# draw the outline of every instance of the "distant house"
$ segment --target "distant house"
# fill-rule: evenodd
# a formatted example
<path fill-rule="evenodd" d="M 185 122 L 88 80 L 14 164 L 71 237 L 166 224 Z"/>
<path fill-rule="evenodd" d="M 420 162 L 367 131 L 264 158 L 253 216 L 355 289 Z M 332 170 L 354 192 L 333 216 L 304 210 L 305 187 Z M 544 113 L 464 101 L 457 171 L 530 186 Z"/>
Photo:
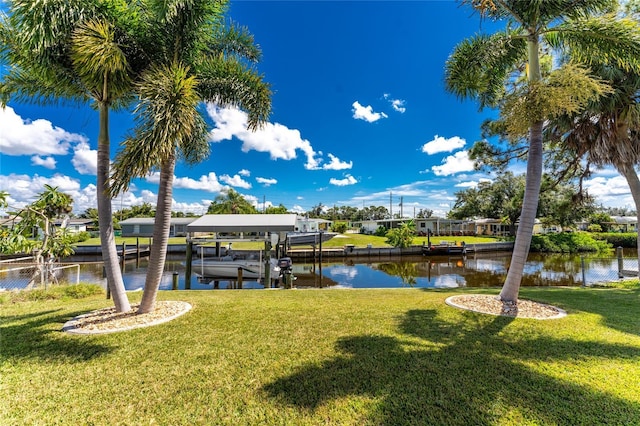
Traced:
<path fill-rule="evenodd" d="M 328 220 L 317 218 L 309 218 L 300 216 L 296 216 L 295 231 L 298 232 L 312 232 L 327 231 L 333 222 Z"/>
<path fill-rule="evenodd" d="M 122 229 L 122 237 L 152 237 L 153 235 L 155 218 L 131 218 L 119 222 Z M 170 225 L 170 237 L 177 237 L 186 236 L 187 232 L 187 226 L 198 218 L 192 217 L 189 218 L 171 218 Z"/>
<path fill-rule="evenodd" d="M 89 231 L 94 230 L 94 220 L 85 218 L 72 218 L 66 220 L 66 226 L 67 232 L 72 233 L 88 232 Z M 54 226 L 61 227 L 65 221 L 64 219 L 55 219 L 54 222 Z"/>
<path fill-rule="evenodd" d="M 611 230 L 615 232 L 638 232 L 638 221 L 637 217 L 633 216 L 612 216 L 613 222 L 611 225 Z"/>

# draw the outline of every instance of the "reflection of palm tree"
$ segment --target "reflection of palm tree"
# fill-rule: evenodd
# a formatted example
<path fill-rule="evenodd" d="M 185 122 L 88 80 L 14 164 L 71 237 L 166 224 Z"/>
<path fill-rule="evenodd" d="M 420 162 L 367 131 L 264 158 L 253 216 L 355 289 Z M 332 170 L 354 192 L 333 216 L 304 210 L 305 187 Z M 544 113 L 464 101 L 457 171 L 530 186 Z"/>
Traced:
<path fill-rule="evenodd" d="M 378 268 L 389 275 L 401 277 L 403 283 L 407 284 L 411 286 L 418 284 L 416 278 L 419 275 L 416 263 L 412 262 L 407 262 L 399 261 L 401 262 L 383 263 L 379 264 Z"/>

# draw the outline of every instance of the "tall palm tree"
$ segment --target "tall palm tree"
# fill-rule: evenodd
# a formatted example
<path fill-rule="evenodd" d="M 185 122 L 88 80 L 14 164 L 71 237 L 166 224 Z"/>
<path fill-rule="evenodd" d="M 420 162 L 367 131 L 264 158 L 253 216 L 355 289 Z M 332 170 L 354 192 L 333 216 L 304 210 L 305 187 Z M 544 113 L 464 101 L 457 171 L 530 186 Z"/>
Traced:
<path fill-rule="evenodd" d="M 525 193 L 510 267 L 500 295 L 503 301 L 517 302 L 525 262 L 528 255 L 539 197 L 543 162 L 543 140 L 542 133 L 545 121 L 550 117 L 568 111 L 575 112 L 591 99 L 602 93 L 604 89 L 577 68 L 567 68 L 555 75 L 554 84 L 545 85 L 541 73 L 541 48 L 545 46 L 558 50 L 570 45 L 573 58 L 584 63 L 592 61 L 615 64 L 624 68 L 639 67 L 640 47 L 637 25 L 632 21 L 618 18 L 613 15 L 602 16 L 602 12 L 613 10 L 618 3 L 614 0 L 548 0 L 542 1 L 506 0 L 462 1 L 479 9 L 488 18 L 506 20 L 507 28 L 492 35 L 477 35 L 460 43 L 446 62 L 446 88 L 461 98 L 477 98 L 481 108 L 503 106 L 503 110 L 512 120 L 510 130 L 513 138 L 528 137 L 528 149 Z M 508 93 L 515 81 L 514 77 L 526 70 L 526 82 L 524 90 Z M 570 89 L 573 83 L 576 90 Z M 571 98 L 580 92 L 580 96 Z"/>
<path fill-rule="evenodd" d="M 152 249 L 139 314 L 154 310 L 157 293 L 164 268 L 170 225 L 172 198 L 172 183 L 176 161 L 181 157 L 188 163 L 199 162 L 208 155 L 209 149 L 206 124 L 199 108 L 202 102 L 212 102 L 224 106 L 237 106 L 248 111 L 250 129 L 255 129 L 269 116 L 271 104 L 269 87 L 258 73 L 245 63 L 257 61 L 261 54 L 246 31 L 230 26 L 225 26 L 223 21 L 226 1 L 202 0 L 149 0 L 142 3 L 141 16 L 145 17 L 148 37 L 143 44 L 151 65 L 137 86 L 140 101 L 135 111 L 137 124 L 134 134 L 126 139 L 115 163 L 113 176 L 115 193 L 127 188 L 132 177 L 146 176 L 154 169 L 160 169 L 160 178 Z"/>
<path fill-rule="evenodd" d="M 640 163 L 640 106 L 637 95 L 640 91 L 640 73 L 628 72 L 618 68 L 609 66 L 594 67 L 594 71 L 602 78 L 608 80 L 616 90 L 591 104 L 582 114 L 563 116 L 552 122 L 548 132 L 551 138 L 563 140 L 561 146 L 579 158 L 586 158 L 587 162 L 598 167 L 613 165 L 616 169 L 627 181 L 636 207 L 636 211 L 640 212 L 640 179 L 635 167 Z M 640 271 L 640 250 L 638 256 L 638 266 Z M 640 238 L 637 244 L 640 249 Z"/>
<path fill-rule="evenodd" d="M 135 45 L 129 41 L 126 31 L 135 30 L 135 17 L 127 12 L 126 2 L 122 0 L 103 1 L 87 0 L 52 0 L 48 1 L 26 0 L 11 0 L 7 2 L 8 18 L 0 21 L 0 59 L 10 65 L 0 87 L 0 100 L 5 106 L 9 99 L 41 103 L 56 103 L 64 100 L 73 103 L 92 103 L 99 113 L 98 155 L 97 162 L 97 200 L 102 251 L 108 283 L 117 312 L 130 311 L 130 305 L 126 296 L 115 245 L 111 201 L 109 193 L 110 157 L 109 116 L 110 109 L 125 106 L 131 99 L 131 76 L 139 63 Z"/>

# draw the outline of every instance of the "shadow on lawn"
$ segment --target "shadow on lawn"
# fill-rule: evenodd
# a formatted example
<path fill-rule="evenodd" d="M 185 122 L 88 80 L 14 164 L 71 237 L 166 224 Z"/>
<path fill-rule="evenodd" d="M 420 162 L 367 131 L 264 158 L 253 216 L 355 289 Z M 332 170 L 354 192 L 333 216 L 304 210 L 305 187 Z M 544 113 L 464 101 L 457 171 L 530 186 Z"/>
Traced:
<path fill-rule="evenodd" d="M 640 315 L 640 289 L 617 289 L 607 288 L 595 289 L 575 288 L 571 289 L 557 288 L 527 288 L 524 292 L 527 299 L 539 301 L 561 307 L 570 313 L 579 311 L 592 313 L 602 317 L 604 325 L 616 330 L 640 336 L 640 323 L 638 319 Z"/>
<path fill-rule="evenodd" d="M 264 389 L 271 397 L 306 410 L 314 411 L 324 404 L 348 396 L 373 397 L 379 402 L 368 414 L 367 422 L 378 424 L 409 424 L 490 425 L 500 423 L 519 424 L 528 420 L 544 424 L 640 424 L 640 405 L 532 370 L 525 363 L 530 362 L 539 363 L 595 357 L 601 358 L 604 364 L 610 358 L 638 358 L 638 347 L 554 339 L 547 336 L 514 334 L 504 329 L 513 319 L 463 313 L 457 320 L 446 321 L 438 318 L 433 310 L 412 310 L 401 319 L 400 328 L 406 338 L 383 336 L 355 336 L 338 340 L 337 347 L 342 354 L 321 364 L 303 367 L 296 373 L 267 385 Z"/>
<path fill-rule="evenodd" d="M 36 357 L 50 361 L 85 361 L 109 352 L 113 349 L 102 344 L 97 344 L 86 338 L 80 338 L 61 332 L 62 326 L 66 321 L 85 312 L 55 314 L 61 310 L 51 310 L 18 316 L 0 317 L 0 359 L 23 358 L 32 358 Z"/>

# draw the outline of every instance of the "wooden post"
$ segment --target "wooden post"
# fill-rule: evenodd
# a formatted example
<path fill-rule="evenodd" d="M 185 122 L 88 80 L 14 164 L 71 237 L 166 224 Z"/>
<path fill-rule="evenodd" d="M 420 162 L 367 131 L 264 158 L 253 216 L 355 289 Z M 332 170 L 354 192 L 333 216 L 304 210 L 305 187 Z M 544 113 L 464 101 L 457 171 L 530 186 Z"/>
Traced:
<path fill-rule="evenodd" d="M 271 245 L 270 241 L 265 241 L 264 260 L 265 270 L 263 280 L 263 284 L 265 289 L 270 288 L 271 286 Z"/>
<path fill-rule="evenodd" d="M 121 265 L 122 272 L 126 271 L 125 270 L 125 266 L 126 248 L 126 244 L 123 240 L 122 246 Z"/>
<path fill-rule="evenodd" d="M 193 244 L 192 240 L 187 242 L 186 253 L 185 278 L 185 289 L 190 291 L 191 287 L 192 265 L 193 248 Z"/>
<path fill-rule="evenodd" d="M 624 274 L 623 273 L 623 248 L 618 246 L 616 250 L 618 262 L 618 276 L 619 278 L 623 278 Z"/>
<path fill-rule="evenodd" d="M 241 267 L 238 267 L 238 276 L 237 283 L 238 289 L 242 289 L 243 281 L 243 271 Z"/>
<path fill-rule="evenodd" d="M 179 273 L 176 271 L 174 271 L 172 277 L 172 290 L 177 290 L 178 288 L 179 277 Z"/>

